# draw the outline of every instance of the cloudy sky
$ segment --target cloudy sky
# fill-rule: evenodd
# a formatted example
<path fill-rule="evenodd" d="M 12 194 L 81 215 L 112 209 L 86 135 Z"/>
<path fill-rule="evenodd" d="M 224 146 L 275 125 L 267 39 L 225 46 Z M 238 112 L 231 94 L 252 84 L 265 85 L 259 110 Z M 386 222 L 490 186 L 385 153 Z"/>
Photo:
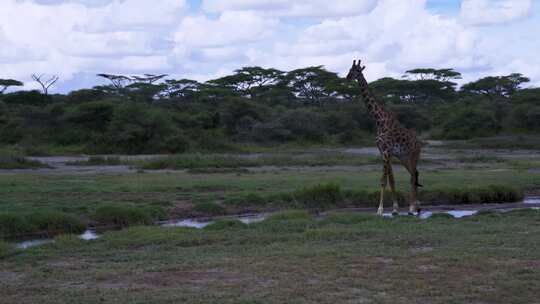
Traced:
<path fill-rule="evenodd" d="M 537 33 L 540 28 L 540 1 L 533 0 L 223 0 L 0 0 L 0 78 L 14 78 L 26 82 L 26 89 L 35 88 L 29 77 L 33 73 L 57 74 L 62 78 L 52 92 L 65 92 L 102 83 L 94 74 L 99 73 L 123 73 L 127 74 L 166 73 L 175 78 L 189 78 L 202 81 L 224 75 L 243 66 L 262 66 L 288 70 L 313 65 L 323 65 L 329 70 L 343 74 L 347 72 L 353 58 L 362 58 L 368 67 L 366 73 L 370 80 L 388 76 L 400 77 L 405 70 L 418 67 L 454 68 L 464 74 L 464 82 L 488 75 L 504 75 L 514 72 L 520 72 L 531 78 L 533 85 L 540 86 L 540 40 Z"/>

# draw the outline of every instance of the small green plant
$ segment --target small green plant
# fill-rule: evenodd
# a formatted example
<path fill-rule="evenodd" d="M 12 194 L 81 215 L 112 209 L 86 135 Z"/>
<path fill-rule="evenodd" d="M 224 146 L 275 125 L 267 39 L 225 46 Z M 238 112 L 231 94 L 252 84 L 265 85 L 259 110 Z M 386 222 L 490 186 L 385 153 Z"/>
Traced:
<path fill-rule="evenodd" d="M 308 212 L 304 211 L 283 211 L 285 212 L 281 212 L 274 214 L 273 214 L 263 221 L 266 222 L 281 221 L 300 220 L 304 220 L 311 219 L 312 217 Z"/>
<path fill-rule="evenodd" d="M 324 220 L 325 223 L 341 224 L 346 225 L 354 224 L 363 222 L 376 220 L 381 219 L 373 214 L 351 213 L 339 212 L 337 213 L 331 213 L 326 216 Z"/>
<path fill-rule="evenodd" d="M 429 220 L 447 219 L 452 219 L 455 217 L 450 214 L 442 212 L 440 213 L 436 213 L 432 214 L 429 218 Z"/>
<path fill-rule="evenodd" d="M 226 209 L 222 206 L 216 203 L 212 202 L 200 202 L 202 203 L 197 203 L 193 208 L 194 211 L 197 212 L 207 215 L 221 215 L 226 214 Z"/>
<path fill-rule="evenodd" d="M 270 202 L 271 198 L 266 198 L 262 196 L 255 193 L 249 193 L 244 195 L 232 197 L 227 199 L 224 203 L 228 205 L 241 206 L 261 206 L 265 205 Z"/>
<path fill-rule="evenodd" d="M 119 157 L 109 156 L 92 156 L 87 159 L 88 160 L 67 162 L 66 165 L 81 166 L 116 166 L 125 164 L 126 162 L 122 161 Z"/>
<path fill-rule="evenodd" d="M 234 229 L 241 229 L 247 227 L 247 225 L 238 220 L 226 219 L 221 219 L 223 220 L 218 220 L 209 225 L 204 228 L 206 230 L 215 230 Z"/>

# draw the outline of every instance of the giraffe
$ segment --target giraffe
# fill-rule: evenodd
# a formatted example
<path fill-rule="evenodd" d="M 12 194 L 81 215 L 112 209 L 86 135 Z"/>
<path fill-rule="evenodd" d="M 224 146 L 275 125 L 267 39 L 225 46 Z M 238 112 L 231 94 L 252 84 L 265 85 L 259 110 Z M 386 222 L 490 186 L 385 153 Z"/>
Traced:
<path fill-rule="evenodd" d="M 392 157 L 397 158 L 410 174 L 411 191 L 410 196 L 409 215 L 413 215 L 416 211 L 419 216 L 421 211 L 417 196 L 418 187 L 423 187 L 418 182 L 419 174 L 417 168 L 417 164 L 420 157 L 421 149 L 421 142 L 417 139 L 415 131 L 404 128 L 391 112 L 387 111 L 376 99 L 370 90 L 367 82 L 363 74 L 365 66 L 361 66 L 361 61 L 356 62 L 355 60 L 346 78 L 350 81 L 356 80 L 359 84 L 362 96 L 367 108 L 370 118 L 375 121 L 377 130 L 376 143 L 383 160 L 383 173 L 380 184 L 381 184 L 379 206 L 377 212 L 378 215 L 383 215 L 383 209 L 384 193 L 388 182 L 391 188 L 393 204 L 393 214 L 397 214 L 399 208 L 395 191 L 395 183 L 391 161 Z"/>

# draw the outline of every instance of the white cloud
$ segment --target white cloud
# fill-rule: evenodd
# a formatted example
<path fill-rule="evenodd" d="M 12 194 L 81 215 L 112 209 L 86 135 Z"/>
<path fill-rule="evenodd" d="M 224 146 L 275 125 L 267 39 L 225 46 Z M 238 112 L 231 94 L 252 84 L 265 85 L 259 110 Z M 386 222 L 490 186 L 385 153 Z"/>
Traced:
<path fill-rule="evenodd" d="M 340 0 L 336 1 L 320 0 L 298 0 L 294 1 L 286 0 L 203 0 L 202 8 L 209 12 L 219 12 L 237 10 L 257 10 L 269 15 L 278 16 L 301 17 L 312 17 L 349 16 L 369 12 L 375 5 L 378 0 Z"/>
<path fill-rule="evenodd" d="M 68 80 L 83 68 L 99 62 L 103 64 L 92 68 L 106 71 L 112 63 L 134 69 L 143 66 L 151 68 L 150 63 L 156 64 L 155 69 L 166 67 L 162 61 L 155 60 L 155 56 L 163 52 L 161 46 L 166 44 L 166 37 L 162 37 L 170 24 L 176 23 L 185 11 L 186 5 L 185 0 L 161 0 L 155 3 L 144 0 L 115 0 L 101 6 L 89 6 L 81 1 L 57 2 L 47 5 L 29 0 L 2 0 L 0 15 L 0 42 L 2 46 L 0 53 L 0 70 L 4 74 L 24 80 L 29 80 L 30 74 L 43 72 L 59 74 L 62 81 Z M 144 58 L 146 63 L 137 63 L 131 58 Z M 109 60 L 95 60 L 100 57 L 105 57 Z"/>
<path fill-rule="evenodd" d="M 343 74 L 347 71 L 353 58 L 362 58 L 368 67 L 367 75 L 371 80 L 381 77 L 399 77 L 407 69 L 418 67 L 452 67 L 465 73 L 464 78 L 469 81 L 481 76 L 522 72 L 533 79 L 533 83 L 540 83 L 540 75 L 535 68 L 540 65 L 536 55 L 540 49 L 533 31 L 540 23 L 539 17 L 529 12 L 538 7 L 532 1 L 514 0 L 463 0 L 460 15 L 446 14 L 439 9 L 435 13 L 427 8 L 427 0 L 215 0 L 203 0 L 200 9 L 190 8 L 186 0 L 0 0 L 0 78 L 13 78 L 28 81 L 31 73 L 52 73 L 60 75 L 66 90 L 91 83 L 92 74 L 100 72 L 115 73 L 167 73 L 179 78 L 191 77 L 200 81 L 225 75 L 243 66 L 256 65 L 287 70 L 313 65 L 324 65 L 330 70 Z M 528 16 L 533 16 L 522 22 L 507 23 L 504 27 L 493 25 L 499 22 L 507 22 Z"/>
<path fill-rule="evenodd" d="M 362 15 L 325 20 L 304 30 L 297 42 L 293 44 L 279 44 L 276 51 L 278 55 L 288 58 L 291 65 L 295 65 L 307 62 L 311 62 L 316 65 L 325 65 L 330 69 L 344 73 L 349 68 L 351 60 L 355 57 L 361 57 L 369 66 L 367 74 L 373 79 L 386 76 L 398 76 L 407 69 L 420 66 L 445 67 L 453 67 L 457 65 L 474 65 L 475 63 L 471 56 L 476 54 L 477 37 L 475 31 L 467 28 L 460 24 L 454 19 L 431 14 L 425 7 L 425 1 L 421 0 L 408 1 L 382 0 L 371 12 Z M 295 58 L 304 58 L 301 62 Z"/>
<path fill-rule="evenodd" d="M 246 43 L 258 41 L 269 38 L 278 21 L 271 18 L 266 18 L 256 13 L 249 11 L 228 11 L 221 14 L 217 20 L 213 20 L 205 16 L 189 17 L 185 18 L 180 25 L 175 35 L 174 39 L 177 44 L 186 44 L 193 47 L 218 47 L 241 43 Z"/>
<path fill-rule="evenodd" d="M 501 23 L 512 21 L 525 17 L 531 12 L 532 6 L 532 0 L 462 0 L 460 15 L 464 22 L 473 25 L 481 25 Z"/>

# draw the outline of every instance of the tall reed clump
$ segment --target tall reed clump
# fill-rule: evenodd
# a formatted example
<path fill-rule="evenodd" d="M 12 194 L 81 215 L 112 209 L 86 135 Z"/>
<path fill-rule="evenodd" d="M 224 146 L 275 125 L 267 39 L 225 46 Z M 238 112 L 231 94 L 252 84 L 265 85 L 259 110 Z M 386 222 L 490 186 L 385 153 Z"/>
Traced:
<path fill-rule="evenodd" d="M 48 168 L 49 166 L 45 164 L 38 161 L 29 159 L 21 156 L 7 155 L 0 155 L 0 169 L 27 169 L 44 168 Z"/>
<path fill-rule="evenodd" d="M 0 213 L 0 238 L 10 238 L 32 234 L 39 234 L 52 235 L 64 233 L 79 233 L 85 230 L 86 226 L 80 219 L 72 215 L 66 213 L 54 211 L 43 211 L 27 214 Z"/>
<path fill-rule="evenodd" d="M 148 225 L 163 217 L 164 213 L 162 209 L 158 207 L 138 207 L 130 205 L 111 204 L 113 203 L 99 206 L 95 212 L 93 218 L 101 224 L 112 225 L 123 227 L 138 225 Z"/>

